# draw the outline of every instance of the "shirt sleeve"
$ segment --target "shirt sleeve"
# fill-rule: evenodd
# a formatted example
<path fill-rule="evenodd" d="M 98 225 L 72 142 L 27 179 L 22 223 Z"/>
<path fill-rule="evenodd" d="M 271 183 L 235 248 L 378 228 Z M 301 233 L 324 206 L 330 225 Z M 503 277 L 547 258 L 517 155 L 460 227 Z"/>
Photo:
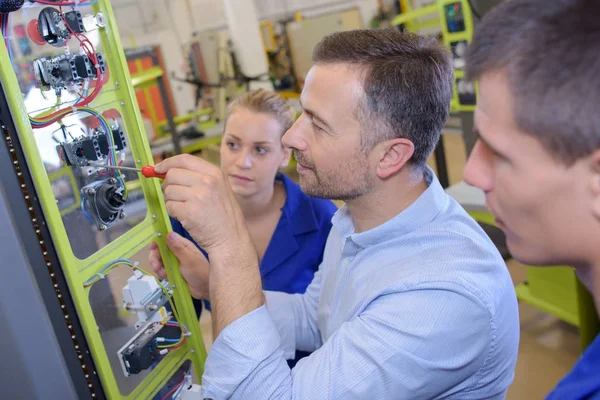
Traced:
<path fill-rule="evenodd" d="M 313 279 L 304 294 L 290 294 L 279 292 L 265 291 L 267 309 L 273 322 L 277 329 L 281 340 L 281 348 L 286 359 L 294 359 L 295 350 L 311 352 L 319 348 L 322 344 L 321 335 L 317 326 L 317 310 L 319 302 L 322 271 L 319 269 L 315 274 Z"/>
<path fill-rule="evenodd" d="M 315 352 L 300 361 L 291 371 L 283 358 L 282 339 L 271 317 L 264 306 L 241 318 L 225 328 L 212 347 L 206 363 L 203 379 L 205 397 L 215 399 L 361 399 L 365 398 L 384 399 L 433 399 L 452 396 L 454 387 L 482 369 L 491 347 L 491 318 L 485 307 L 470 297 L 447 290 L 416 290 L 384 295 L 374 300 L 356 317 L 346 322 Z"/>

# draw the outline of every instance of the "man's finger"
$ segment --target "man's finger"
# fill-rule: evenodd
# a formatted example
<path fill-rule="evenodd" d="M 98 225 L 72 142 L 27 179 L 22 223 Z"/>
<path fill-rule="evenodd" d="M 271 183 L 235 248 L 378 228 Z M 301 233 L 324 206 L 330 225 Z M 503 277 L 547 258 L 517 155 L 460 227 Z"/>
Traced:
<path fill-rule="evenodd" d="M 204 173 L 208 173 L 218 168 L 207 161 L 189 154 L 183 154 L 168 158 L 155 165 L 154 168 L 157 173 L 168 173 L 172 168 L 177 168 L 189 170 Z"/>
<path fill-rule="evenodd" d="M 185 186 L 189 187 L 198 185 L 203 183 L 204 180 L 203 177 L 206 176 L 194 171 L 180 168 L 172 168 L 167 175 L 163 181 L 163 189 L 167 186 L 172 185 Z"/>
<path fill-rule="evenodd" d="M 179 202 L 183 202 L 191 200 L 195 197 L 198 192 L 195 190 L 189 187 L 174 185 L 170 185 L 165 187 L 164 192 L 164 198 L 166 202 L 174 201 Z"/>
<path fill-rule="evenodd" d="M 183 223 L 182 219 L 185 219 L 186 215 L 185 210 L 185 203 L 184 203 L 180 201 L 167 201 L 166 204 L 166 208 L 169 215 L 170 216 Z"/>
<path fill-rule="evenodd" d="M 181 264 L 189 260 L 190 258 L 194 258 L 192 251 L 193 244 L 189 240 L 174 232 L 170 232 L 167 237 L 167 245 L 179 260 Z"/>

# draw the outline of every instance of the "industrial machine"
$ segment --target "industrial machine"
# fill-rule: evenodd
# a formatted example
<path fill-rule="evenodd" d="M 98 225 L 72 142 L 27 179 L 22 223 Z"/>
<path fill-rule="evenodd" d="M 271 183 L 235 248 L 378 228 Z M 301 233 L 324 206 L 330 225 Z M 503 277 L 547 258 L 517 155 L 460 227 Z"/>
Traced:
<path fill-rule="evenodd" d="M 170 227 L 158 179 L 146 179 L 134 171 L 123 172 L 113 166 L 141 167 L 153 162 L 109 0 L 0 0 L 0 205 L 2 270 L 5 289 L 0 296 L 0 328 L 3 338 L 0 352 L 4 361 L 1 398 L 120 399 L 201 399 L 200 382 L 206 353 L 186 283 L 180 275 L 176 258 L 169 252 L 164 239 Z M 169 279 L 156 278 L 146 258 L 151 242 L 158 244 Z"/>

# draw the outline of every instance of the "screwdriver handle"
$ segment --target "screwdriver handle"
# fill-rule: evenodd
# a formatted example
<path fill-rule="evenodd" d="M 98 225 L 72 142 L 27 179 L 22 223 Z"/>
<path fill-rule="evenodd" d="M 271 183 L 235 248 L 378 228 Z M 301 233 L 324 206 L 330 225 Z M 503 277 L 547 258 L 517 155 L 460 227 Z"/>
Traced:
<path fill-rule="evenodd" d="M 147 178 L 156 178 L 165 180 L 166 174 L 157 174 L 153 166 L 148 165 L 143 167 L 142 166 L 141 173 L 142 175 Z"/>

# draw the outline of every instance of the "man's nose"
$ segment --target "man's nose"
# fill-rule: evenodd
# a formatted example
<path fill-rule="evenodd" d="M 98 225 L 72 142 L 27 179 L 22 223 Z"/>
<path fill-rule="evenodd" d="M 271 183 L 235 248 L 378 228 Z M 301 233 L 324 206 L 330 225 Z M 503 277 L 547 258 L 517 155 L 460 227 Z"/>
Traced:
<path fill-rule="evenodd" d="M 303 151 L 307 149 L 306 136 L 307 123 L 306 115 L 303 113 L 296 121 L 292 126 L 284 135 L 282 138 L 282 143 L 284 147 L 294 149 L 299 151 Z"/>
<path fill-rule="evenodd" d="M 464 181 L 470 185 L 478 188 L 486 192 L 492 191 L 492 178 L 491 161 L 488 153 L 485 149 L 480 140 L 475 145 L 467 161 L 463 176 Z"/>

